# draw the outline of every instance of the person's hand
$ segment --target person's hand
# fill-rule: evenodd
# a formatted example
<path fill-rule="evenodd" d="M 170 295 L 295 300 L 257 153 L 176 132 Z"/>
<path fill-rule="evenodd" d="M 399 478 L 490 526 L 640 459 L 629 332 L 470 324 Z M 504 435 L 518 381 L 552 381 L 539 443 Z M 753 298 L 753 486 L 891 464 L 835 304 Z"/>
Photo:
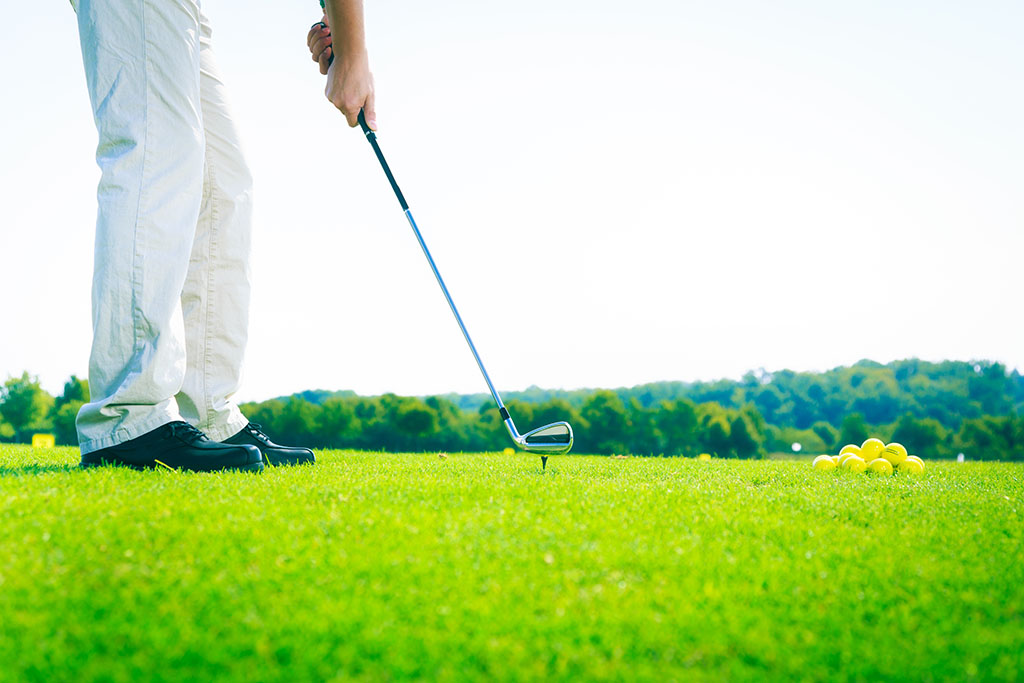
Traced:
<path fill-rule="evenodd" d="M 362 108 L 368 126 L 376 131 L 373 78 L 368 65 L 368 58 L 364 49 L 347 55 L 337 55 L 330 64 L 327 74 L 327 84 L 325 93 L 329 101 L 343 113 L 350 127 L 358 126 L 358 114 Z"/>
<path fill-rule="evenodd" d="M 307 36 L 307 45 L 311 53 L 312 60 L 319 63 L 320 73 L 326 75 L 328 71 L 333 56 L 332 37 L 326 13 L 325 12 L 320 22 L 313 24 Z"/>

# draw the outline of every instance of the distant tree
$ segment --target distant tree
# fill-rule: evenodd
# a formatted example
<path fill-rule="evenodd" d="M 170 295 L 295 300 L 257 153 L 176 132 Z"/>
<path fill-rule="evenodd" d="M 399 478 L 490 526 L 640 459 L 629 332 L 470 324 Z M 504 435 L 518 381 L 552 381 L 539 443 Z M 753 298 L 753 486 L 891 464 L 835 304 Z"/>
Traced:
<path fill-rule="evenodd" d="M 80 409 L 90 398 L 88 381 L 73 375 L 65 382 L 62 394 L 56 398 L 50 415 L 56 442 L 62 445 L 74 445 L 78 443 L 76 424 L 77 415 Z"/>
<path fill-rule="evenodd" d="M 899 414 L 901 406 L 898 386 L 890 370 L 884 367 L 867 370 L 862 370 L 865 376 L 862 382 L 858 383 L 856 395 L 851 407 L 855 411 L 863 415 L 868 424 L 877 424 L 891 422 L 895 420 Z"/>
<path fill-rule="evenodd" d="M 283 400 L 277 399 L 273 399 L 259 403 L 250 403 L 241 405 L 240 408 L 252 423 L 260 424 L 269 434 L 274 434 L 276 438 L 281 438 L 277 436 L 280 432 L 278 421 L 282 415 L 285 404 Z"/>
<path fill-rule="evenodd" d="M 535 424 L 538 426 L 560 421 L 566 421 L 574 426 L 579 423 L 580 415 L 579 411 L 573 407 L 566 399 L 554 398 L 542 403 L 538 404 L 534 406 L 532 417 Z"/>
<path fill-rule="evenodd" d="M 391 395 L 384 395 L 386 396 L 371 398 L 361 398 L 357 400 L 354 407 L 354 411 L 357 418 L 366 424 L 376 422 L 383 418 L 385 409 L 384 406 L 384 401 L 394 397 Z"/>
<path fill-rule="evenodd" d="M 893 440 L 902 444 L 913 454 L 917 454 L 923 457 L 947 457 L 951 455 L 947 443 L 948 434 L 946 429 L 936 420 L 928 418 L 917 418 L 908 413 L 899 420 L 893 432 Z"/>
<path fill-rule="evenodd" d="M 392 393 L 377 397 L 359 398 L 354 405 L 354 412 L 360 427 L 355 443 L 356 447 L 377 450 L 398 450 L 401 438 L 393 427 L 391 418 L 399 398 Z"/>
<path fill-rule="evenodd" d="M 434 412 L 437 418 L 437 426 L 433 436 L 426 445 L 433 450 L 466 451 L 474 451 L 487 450 L 479 432 L 474 425 L 473 414 L 460 409 L 456 403 L 446 398 L 433 396 L 425 399 L 426 406 Z"/>
<path fill-rule="evenodd" d="M 668 455 L 677 455 L 682 454 L 697 455 L 692 452 L 697 446 L 697 421 L 696 406 L 692 401 L 684 399 L 662 402 L 654 414 L 654 422 L 662 440 L 661 451 Z"/>
<path fill-rule="evenodd" d="M 820 438 L 826 449 L 826 452 L 839 449 L 843 444 L 839 444 L 839 431 L 835 429 L 829 422 L 820 421 L 813 424 L 811 428 L 814 433 Z"/>
<path fill-rule="evenodd" d="M 627 421 L 630 426 L 628 432 L 623 438 L 627 452 L 637 455 L 656 455 L 663 452 L 661 447 L 662 439 L 655 420 L 655 411 L 646 409 L 637 398 L 631 398 L 627 407 Z"/>
<path fill-rule="evenodd" d="M 700 440 L 704 450 L 718 457 L 730 457 L 733 453 L 731 448 L 729 427 L 723 416 L 715 416 L 709 420 L 702 430 Z"/>
<path fill-rule="evenodd" d="M 75 375 L 71 375 L 64 385 L 62 394 L 55 401 L 55 408 L 59 409 L 66 404 L 75 401 L 81 404 L 90 401 L 89 385 L 88 380 L 79 378 Z"/>
<path fill-rule="evenodd" d="M 738 405 L 738 400 L 742 395 L 742 391 L 737 382 L 730 380 L 718 380 L 710 382 L 703 382 L 695 384 L 692 389 L 688 392 L 691 399 L 699 403 L 715 402 L 725 407 L 730 407 Z"/>
<path fill-rule="evenodd" d="M 749 403 L 740 408 L 740 412 L 746 419 L 752 431 L 751 433 L 759 440 L 763 442 L 767 426 L 767 422 L 764 417 L 753 404 Z"/>
<path fill-rule="evenodd" d="M 494 405 L 485 403 L 481 405 L 473 417 L 474 443 L 483 443 L 482 447 L 473 447 L 477 450 L 497 451 L 509 447 L 507 432 L 498 412 Z M 519 420 L 518 415 L 514 415 L 515 420 Z M 574 424 L 574 428 L 578 431 L 579 427 Z M 510 411 L 513 409 L 506 406 Z"/>
<path fill-rule="evenodd" d="M 15 439 L 15 430 L 0 414 L 0 441 L 10 441 Z"/>
<path fill-rule="evenodd" d="M 347 437 L 351 442 L 353 436 L 350 432 L 356 422 L 354 406 L 354 401 L 350 399 L 334 397 L 325 399 L 317 416 L 316 428 L 317 440 L 322 447 L 338 447 L 344 445 Z"/>
<path fill-rule="evenodd" d="M 783 429 L 771 424 L 767 424 L 763 430 L 764 440 L 764 448 L 767 453 L 777 453 L 786 451 L 788 446 L 784 441 L 782 434 Z"/>
<path fill-rule="evenodd" d="M 534 425 L 538 421 L 535 415 L 535 408 L 539 405 L 516 399 L 506 402 L 506 409 L 510 412 L 517 427 L 525 431 L 532 428 L 526 425 Z M 493 403 L 486 405 L 486 409 L 497 413 L 497 409 Z"/>
<path fill-rule="evenodd" d="M 1011 375 L 1011 385 L 1015 411 L 1019 414 L 1024 415 L 1024 375 L 1015 370 Z"/>
<path fill-rule="evenodd" d="M 30 431 L 49 429 L 53 425 L 44 422 L 55 400 L 42 389 L 37 378 L 24 372 L 21 377 L 9 377 L 0 389 L 0 414 L 13 429 L 17 440 L 26 441 Z"/>
<path fill-rule="evenodd" d="M 411 439 L 421 439 L 435 431 L 437 427 L 437 414 L 421 400 L 410 398 L 404 400 L 398 405 L 394 415 L 394 425 L 398 430 Z"/>
<path fill-rule="evenodd" d="M 741 458 L 754 458 L 761 454 L 761 442 L 746 418 L 743 414 L 737 414 L 729 424 L 729 436 L 730 450 Z"/>
<path fill-rule="evenodd" d="M 84 402 L 80 400 L 72 400 L 65 403 L 53 411 L 52 417 L 53 429 L 56 442 L 61 445 L 76 445 L 78 441 L 76 426 L 76 419 L 79 411 Z"/>
<path fill-rule="evenodd" d="M 319 407 L 303 399 L 291 398 L 284 403 L 279 416 L 275 419 L 275 439 L 283 443 L 307 443 L 314 440 Z"/>
<path fill-rule="evenodd" d="M 698 450 L 723 458 L 735 456 L 730 438 L 730 415 L 728 411 L 716 402 L 697 404 L 697 438 Z"/>
<path fill-rule="evenodd" d="M 982 416 L 984 417 L 965 420 L 954 442 L 958 450 L 964 452 L 970 459 L 1001 460 L 1024 460 L 1024 418 L 1005 416 Z"/>
<path fill-rule="evenodd" d="M 839 438 L 837 442 L 843 445 L 848 444 L 852 444 L 859 445 L 870 436 L 869 430 L 863 416 L 858 413 L 853 413 L 846 416 L 843 420 L 840 429 Z"/>
<path fill-rule="evenodd" d="M 1013 386 L 1005 367 L 1001 364 L 984 362 L 975 364 L 973 374 L 968 381 L 968 394 L 971 399 L 978 402 L 982 413 L 992 415 L 1000 415 L 1008 413 L 1012 407 Z"/>
<path fill-rule="evenodd" d="M 620 398 L 612 391 L 600 390 L 593 393 L 581 410 L 582 416 L 590 426 L 588 432 L 580 437 L 581 452 L 606 453 L 623 453 L 627 451 L 625 440 L 629 428 L 627 412 Z"/>
<path fill-rule="evenodd" d="M 819 403 L 802 395 L 794 394 L 789 401 L 791 420 L 792 424 L 798 428 L 803 429 L 809 428 L 820 415 L 821 412 Z"/>
<path fill-rule="evenodd" d="M 772 384 L 767 384 L 756 389 L 753 398 L 754 404 L 769 423 L 777 424 L 776 415 L 783 405 L 785 401 L 781 390 Z"/>

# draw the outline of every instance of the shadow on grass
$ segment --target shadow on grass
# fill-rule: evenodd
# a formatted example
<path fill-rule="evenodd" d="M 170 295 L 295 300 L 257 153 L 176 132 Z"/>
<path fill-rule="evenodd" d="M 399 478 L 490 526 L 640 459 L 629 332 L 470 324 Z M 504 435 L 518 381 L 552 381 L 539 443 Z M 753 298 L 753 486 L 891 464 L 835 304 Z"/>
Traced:
<path fill-rule="evenodd" d="M 82 471 L 78 464 L 72 464 L 28 464 L 17 466 L 10 466 L 0 465 L 0 477 L 14 477 L 45 474 L 57 472 L 78 472 Z"/>

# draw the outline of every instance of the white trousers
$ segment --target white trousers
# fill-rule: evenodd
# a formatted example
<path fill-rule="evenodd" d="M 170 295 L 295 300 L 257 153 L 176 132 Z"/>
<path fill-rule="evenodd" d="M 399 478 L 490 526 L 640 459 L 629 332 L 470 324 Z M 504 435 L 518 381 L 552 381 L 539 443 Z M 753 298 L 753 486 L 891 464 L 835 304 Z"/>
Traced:
<path fill-rule="evenodd" d="M 99 137 L 97 160 L 102 172 L 99 188 L 92 301 L 93 341 L 89 363 L 90 401 L 79 412 L 76 425 L 83 454 L 130 440 L 169 422 L 184 419 L 220 441 L 243 429 L 247 421 L 231 398 L 238 389 L 247 334 L 250 292 L 251 180 L 214 63 L 210 42 L 211 30 L 197 0 L 79 0 L 78 23 L 88 88 Z"/>

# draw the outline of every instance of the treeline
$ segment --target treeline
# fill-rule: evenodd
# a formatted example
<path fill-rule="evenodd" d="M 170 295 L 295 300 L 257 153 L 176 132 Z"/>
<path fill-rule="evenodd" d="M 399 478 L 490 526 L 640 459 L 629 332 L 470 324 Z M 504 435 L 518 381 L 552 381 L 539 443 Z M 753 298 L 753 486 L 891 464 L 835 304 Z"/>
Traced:
<path fill-rule="evenodd" d="M 626 402 L 614 391 L 595 390 L 578 407 L 559 397 L 536 403 L 512 400 L 507 405 L 521 430 L 564 419 L 574 426 L 577 453 L 693 456 L 705 452 L 721 457 L 755 458 L 778 452 L 792 452 L 795 444 L 804 453 L 835 453 L 845 443 L 860 443 L 870 436 L 903 443 L 926 458 L 952 458 L 961 452 L 973 459 L 1024 460 L 1024 418 L 1017 415 L 982 415 L 961 419 L 957 428 L 946 427 L 938 419 L 906 413 L 891 422 L 870 424 L 860 412 L 849 413 L 836 426 L 821 420 L 804 429 L 769 424 L 754 403 L 731 408 L 714 401 L 698 403 L 686 398 L 664 400 L 647 407 L 635 397 Z M 333 397 L 316 404 L 298 396 L 242 406 L 245 413 L 282 439 L 319 446 L 402 451 L 444 450 L 459 451 L 489 451 L 507 447 L 508 439 L 495 409 L 486 403 L 475 411 L 462 410 L 450 399 L 388 396 L 375 397 Z"/>
<path fill-rule="evenodd" d="M 741 379 L 691 383 L 664 382 L 617 390 L 546 391 L 534 388 L 509 395 L 508 407 L 521 430 L 563 419 L 574 425 L 577 453 L 630 453 L 638 455 L 694 455 L 705 452 L 722 457 L 755 458 L 774 452 L 791 452 L 796 443 L 804 453 L 834 452 L 844 443 L 859 443 L 869 436 L 900 441 L 925 458 L 950 458 L 963 451 L 971 459 L 1024 460 L 1024 380 L 998 363 L 928 362 L 908 360 L 884 365 L 867 361 L 821 373 L 753 372 Z M 241 406 L 246 415 L 280 441 L 322 447 L 396 451 L 494 451 L 510 444 L 493 404 L 473 396 L 400 397 L 392 394 L 363 398 L 351 392 L 313 391 Z M 72 376 L 59 397 L 50 397 L 28 373 L 8 379 L 0 390 L 0 440 L 25 441 L 36 431 L 53 431 L 60 443 L 75 444 L 74 416 L 88 395 L 87 382 Z"/>
<path fill-rule="evenodd" d="M 376 397 L 330 397 L 316 404 L 298 396 L 242 405 L 243 412 L 279 440 L 316 446 L 396 451 L 497 451 L 510 445 L 505 427 L 492 404 L 471 412 L 460 409 L 454 402 L 440 397 L 416 398 L 388 394 Z M 723 457 L 757 458 L 766 454 L 767 425 L 754 408 L 728 409 L 715 403 L 697 404 L 687 400 L 665 401 L 653 408 L 645 408 L 634 402 L 626 406 L 614 392 L 597 390 L 578 409 L 560 398 L 538 403 L 511 401 L 506 404 L 520 431 L 564 419 L 574 426 L 576 453 L 627 453 L 653 455 L 694 455 L 704 451 Z"/>
<path fill-rule="evenodd" d="M 1024 414 L 1024 375 L 999 363 L 948 361 L 938 363 L 910 359 L 883 364 L 868 360 L 822 372 L 750 371 L 740 380 L 723 379 L 707 382 L 659 382 L 612 390 L 626 403 L 636 400 L 647 409 L 667 400 L 688 399 L 696 403 L 716 402 L 729 409 L 753 404 L 769 424 L 807 430 L 816 423 L 825 422 L 838 428 L 847 415 L 858 413 L 871 425 L 891 424 L 906 415 L 937 420 L 948 430 L 958 430 L 964 420 L 985 416 L 1008 416 Z M 530 402 L 543 402 L 558 397 L 579 408 L 595 390 L 548 390 L 532 387 L 522 392 L 508 392 L 507 398 Z M 488 393 L 445 396 L 466 410 L 474 410 L 490 401 Z M 326 392 L 309 392 L 307 398 L 314 401 Z"/>

